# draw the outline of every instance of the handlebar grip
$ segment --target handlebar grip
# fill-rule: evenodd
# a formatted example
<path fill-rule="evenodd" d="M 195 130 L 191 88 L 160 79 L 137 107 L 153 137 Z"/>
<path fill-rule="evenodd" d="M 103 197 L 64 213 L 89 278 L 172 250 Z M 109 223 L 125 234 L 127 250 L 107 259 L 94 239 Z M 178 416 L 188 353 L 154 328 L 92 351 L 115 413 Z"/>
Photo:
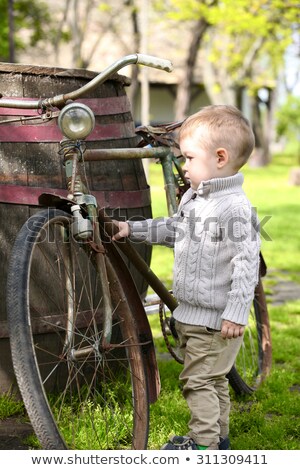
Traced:
<path fill-rule="evenodd" d="M 137 64 L 143 65 L 154 68 L 160 69 L 168 72 L 172 72 L 173 68 L 172 62 L 166 59 L 161 59 L 157 57 L 149 55 L 143 54 L 136 54 L 137 58 Z"/>

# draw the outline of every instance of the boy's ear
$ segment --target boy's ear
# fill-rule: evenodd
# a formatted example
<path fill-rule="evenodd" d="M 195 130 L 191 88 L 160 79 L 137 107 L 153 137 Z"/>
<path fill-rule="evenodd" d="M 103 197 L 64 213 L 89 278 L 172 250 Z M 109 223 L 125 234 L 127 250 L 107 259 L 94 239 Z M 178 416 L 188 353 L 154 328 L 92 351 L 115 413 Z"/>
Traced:
<path fill-rule="evenodd" d="M 218 168 L 222 168 L 228 163 L 229 159 L 229 155 L 226 149 L 224 148 L 218 148 L 216 152 L 217 160 L 217 164 Z"/>

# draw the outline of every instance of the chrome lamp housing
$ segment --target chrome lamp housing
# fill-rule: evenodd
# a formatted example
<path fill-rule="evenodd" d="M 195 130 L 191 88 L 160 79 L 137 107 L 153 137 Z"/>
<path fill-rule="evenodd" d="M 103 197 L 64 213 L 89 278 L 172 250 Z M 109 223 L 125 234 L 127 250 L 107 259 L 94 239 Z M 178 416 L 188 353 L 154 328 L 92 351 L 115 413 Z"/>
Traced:
<path fill-rule="evenodd" d="M 60 113 L 58 119 L 58 124 L 60 129 L 64 136 L 71 140 L 82 140 L 86 138 L 93 130 L 95 126 L 95 118 L 94 114 L 90 108 L 84 104 L 72 102 L 63 108 Z"/>

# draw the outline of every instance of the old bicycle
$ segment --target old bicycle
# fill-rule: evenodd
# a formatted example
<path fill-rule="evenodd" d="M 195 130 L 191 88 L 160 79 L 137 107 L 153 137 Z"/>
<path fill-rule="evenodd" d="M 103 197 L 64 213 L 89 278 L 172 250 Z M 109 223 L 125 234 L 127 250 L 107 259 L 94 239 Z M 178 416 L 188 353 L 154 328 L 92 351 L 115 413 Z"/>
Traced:
<path fill-rule="evenodd" d="M 175 162 L 163 132 L 153 128 L 144 130 L 143 138 L 148 137 L 153 148 L 90 150 L 83 140 L 93 128 L 93 113 L 86 107 L 68 100 L 76 100 L 126 65 L 134 63 L 170 70 L 170 62 L 137 54 L 124 58 L 110 66 L 85 86 L 73 92 L 34 102 L 30 101 L 27 106 L 40 110 L 42 119 L 57 119 L 65 137 L 60 145 L 68 189 L 67 198 L 54 194 L 40 194 L 39 203 L 47 208 L 29 218 L 18 235 L 12 252 L 8 275 L 7 306 L 12 356 L 16 377 L 28 414 L 42 446 L 47 449 L 105 449 L 146 448 L 149 423 L 149 402 L 155 401 L 159 393 L 159 378 L 152 336 L 143 303 L 125 264 L 123 254 L 142 274 L 162 301 L 161 310 L 175 310 L 176 301 L 128 241 L 116 244 L 110 241 L 115 227 L 89 190 L 84 173 L 84 163 L 95 159 L 142 158 L 159 158 L 163 163 L 168 200 L 174 202 L 174 175 L 167 169 Z M 245 340 L 246 359 L 250 357 L 248 351 L 251 347 L 255 353 L 245 367 L 242 360 L 232 372 L 230 381 L 237 391 L 253 389 L 267 372 L 270 365 L 270 345 L 268 319 L 261 282 L 256 292 L 253 327 L 255 333 Z M 26 103 L 2 98 L 0 105 L 4 107 L 27 107 Z M 173 330 L 167 312 L 161 322 L 165 335 Z M 170 350 L 176 350 L 176 332 L 173 331 L 175 345 Z"/>

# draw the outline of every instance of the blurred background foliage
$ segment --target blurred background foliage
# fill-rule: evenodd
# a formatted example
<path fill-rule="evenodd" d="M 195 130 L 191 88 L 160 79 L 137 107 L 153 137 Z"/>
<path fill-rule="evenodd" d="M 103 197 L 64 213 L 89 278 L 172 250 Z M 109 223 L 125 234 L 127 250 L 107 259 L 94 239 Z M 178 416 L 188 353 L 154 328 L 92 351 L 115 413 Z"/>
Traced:
<path fill-rule="evenodd" d="M 251 161 L 252 166 L 263 166 L 270 163 L 274 146 L 280 142 L 285 144 L 287 139 L 298 138 L 297 132 L 291 133 L 291 129 L 296 123 L 283 125 L 283 117 L 291 115 L 285 109 L 297 106 L 297 98 L 300 94 L 299 72 L 300 68 L 299 4 L 296 0 L 83 0 L 0 0 L 0 60 L 4 62 L 20 62 L 82 68 L 103 68 L 124 54 L 142 52 L 168 58 L 174 63 L 174 83 L 168 87 L 173 97 L 171 119 L 181 120 L 191 113 L 193 100 L 200 89 L 204 90 L 207 101 L 214 104 L 230 104 L 238 106 L 250 118 L 256 137 L 256 150 Z M 134 110 L 140 93 L 142 71 L 133 66 L 129 72 L 132 82 L 128 93 Z M 157 79 L 153 71 L 149 71 L 149 82 L 157 83 Z"/>

